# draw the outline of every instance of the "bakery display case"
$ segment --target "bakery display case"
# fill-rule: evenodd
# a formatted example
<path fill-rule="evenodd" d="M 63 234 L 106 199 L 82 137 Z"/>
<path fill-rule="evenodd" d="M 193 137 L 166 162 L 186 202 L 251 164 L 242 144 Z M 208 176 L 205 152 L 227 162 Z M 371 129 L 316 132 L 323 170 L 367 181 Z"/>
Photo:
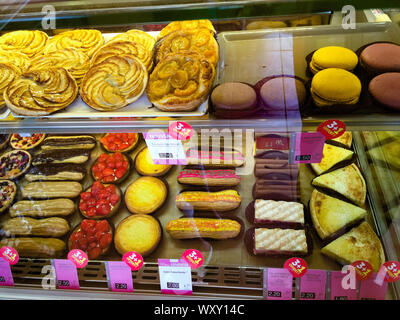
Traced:
<path fill-rule="evenodd" d="M 400 139 L 400 102 L 398 97 L 400 78 L 400 28 L 396 19 L 396 4 L 391 1 L 354 3 L 354 28 L 350 27 L 342 9 L 346 4 L 335 1 L 254 1 L 99 1 L 95 2 L 45 1 L 17 2 L 0 8 L 3 25 L 0 39 L 0 248 L 14 248 L 20 257 L 12 267 L 13 286 L 0 286 L 0 298 L 48 299 L 52 298 L 163 299 L 159 269 L 159 259 L 180 259 L 184 250 L 195 249 L 204 256 L 203 266 L 191 270 L 193 298 L 269 299 L 267 270 L 283 268 L 289 258 L 300 257 L 310 270 L 320 271 L 327 277 L 321 299 L 336 299 L 331 278 L 346 265 L 361 261 L 369 263 L 371 272 L 379 274 L 385 261 L 399 261 L 400 251 Z M 88 256 L 88 265 L 77 270 L 80 290 L 62 290 L 59 283 L 50 290 L 44 287 L 47 269 L 57 259 L 67 260 L 72 250 L 80 250 Z M 109 263 L 122 260 L 131 251 L 143 256 L 143 267 L 132 272 L 134 293 L 124 294 L 110 291 Z M 289 285 L 289 299 L 315 299 L 301 291 L 301 280 L 294 277 Z M 378 299 L 397 300 L 400 295 L 399 282 L 385 282 L 383 294 Z M 319 133 L 333 128 L 323 124 L 342 122 L 344 131 L 328 138 Z M 307 135 L 320 135 L 311 152 L 300 153 L 295 147 L 304 148 Z M 363 279 L 358 284 L 356 299 L 375 299 L 362 293 Z M 187 139 L 171 138 L 189 133 Z M 386 9 L 370 9 L 378 5 Z"/>

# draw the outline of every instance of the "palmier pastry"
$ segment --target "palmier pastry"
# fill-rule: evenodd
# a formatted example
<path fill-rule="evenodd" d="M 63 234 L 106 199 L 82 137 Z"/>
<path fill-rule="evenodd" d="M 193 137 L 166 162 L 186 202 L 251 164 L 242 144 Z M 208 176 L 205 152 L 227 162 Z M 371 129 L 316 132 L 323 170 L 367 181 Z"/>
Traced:
<path fill-rule="evenodd" d="M 128 41 L 139 44 L 143 45 L 148 51 L 152 51 L 156 41 L 152 36 L 142 30 L 132 29 L 124 33 L 119 34 L 115 36 L 110 40 L 109 39 L 108 43 L 115 41 Z"/>
<path fill-rule="evenodd" d="M 200 28 L 206 28 L 213 31 L 215 34 L 215 30 L 210 20 L 204 20 L 206 19 L 202 20 L 194 20 L 178 21 L 174 21 L 170 23 L 160 31 L 158 38 L 161 38 L 175 31 L 199 29 Z"/>
<path fill-rule="evenodd" d="M 23 74 L 8 86 L 4 94 L 4 98 L 9 109 L 18 114 L 26 116 L 38 116 L 47 115 L 65 108 L 73 102 L 77 96 L 78 92 L 78 87 L 75 80 L 64 68 L 58 67 L 45 68 L 47 69 L 33 70 Z"/>
<path fill-rule="evenodd" d="M 181 30 L 172 32 L 158 41 L 155 46 L 155 57 L 156 63 L 163 61 L 165 57 L 171 53 L 176 53 L 188 50 L 197 52 L 203 55 L 210 62 L 215 66 L 217 64 L 219 56 L 219 49 L 218 44 L 214 36 L 214 32 L 206 28 L 200 28 L 200 29 L 180 31 Z"/>
<path fill-rule="evenodd" d="M 130 41 L 124 41 L 116 41 L 110 42 L 101 47 L 94 55 L 91 60 L 91 66 L 96 65 L 104 61 L 108 58 L 112 56 L 117 56 L 123 54 L 130 54 L 138 58 L 146 67 L 148 71 L 152 69 L 153 63 L 152 51 L 149 50 L 139 43 L 135 43 Z"/>
<path fill-rule="evenodd" d="M 28 30 L 21 30 L 7 33 L 0 37 L 0 49 L 6 51 L 19 52 L 25 54 L 31 58 L 41 53 L 45 47 L 48 41 L 48 35 L 42 31 L 36 30 L 32 31 Z"/>
<path fill-rule="evenodd" d="M 196 109 L 205 101 L 212 86 L 215 75 L 215 70 L 212 64 L 200 54 L 195 52 L 186 52 L 168 55 L 165 59 L 158 63 L 150 76 L 147 94 L 150 101 L 159 109 L 165 111 L 191 111 Z"/>
<path fill-rule="evenodd" d="M 22 73 L 28 70 L 31 64 L 30 59 L 27 55 L 19 52 L 0 50 L 0 63 L 9 64 L 7 65 L 11 64 L 18 68 L 20 73 Z"/>
<path fill-rule="evenodd" d="M 20 74 L 18 68 L 17 68 L 10 64 L 6 64 L 0 63 L 0 109 L 6 105 L 5 101 L 3 97 L 4 92 L 10 83 L 14 81 L 15 79 L 19 77 Z"/>
<path fill-rule="evenodd" d="M 62 67 L 66 69 L 70 74 L 77 82 L 79 84 L 81 80 L 88 70 L 90 66 L 90 60 L 88 56 L 82 51 L 73 49 L 61 49 L 39 56 L 35 57 L 31 62 L 31 70 L 36 69 L 45 69 L 52 66 L 57 67 Z"/>
<path fill-rule="evenodd" d="M 90 57 L 104 44 L 104 39 L 102 34 L 100 31 L 92 29 L 78 29 L 64 32 L 57 35 L 51 38 L 49 42 L 44 51 L 44 55 L 45 54 L 62 49 L 70 49 L 79 50 L 85 53 Z"/>
<path fill-rule="evenodd" d="M 100 111 L 106 111 L 119 109 L 139 99 L 144 92 L 148 79 L 148 74 L 145 65 L 137 58 L 132 55 L 124 54 L 125 55 L 114 56 L 110 57 L 104 61 L 90 68 L 82 81 L 81 90 L 81 98 L 91 107 Z"/>

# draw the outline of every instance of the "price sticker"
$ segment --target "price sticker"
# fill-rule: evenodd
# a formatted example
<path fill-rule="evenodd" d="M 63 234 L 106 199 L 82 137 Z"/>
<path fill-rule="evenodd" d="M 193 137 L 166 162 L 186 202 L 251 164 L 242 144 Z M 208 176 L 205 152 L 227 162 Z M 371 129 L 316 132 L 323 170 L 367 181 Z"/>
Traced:
<path fill-rule="evenodd" d="M 362 300 L 385 300 L 386 298 L 386 294 L 388 282 L 383 281 L 379 283 L 375 280 L 378 274 L 374 273 L 368 278 L 363 281 L 360 281 L 359 295 L 359 299 Z"/>
<path fill-rule="evenodd" d="M 400 279 L 400 263 L 396 261 L 387 261 L 381 266 L 381 270 L 383 269 L 384 273 L 385 271 L 384 281 L 389 282 L 394 282 Z M 378 276 L 380 272 L 381 273 L 380 271 L 378 274 Z"/>
<path fill-rule="evenodd" d="M 0 286 L 14 286 L 14 282 L 11 270 L 10 264 L 5 259 L 1 258 L 0 259 Z"/>
<path fill-rule="evenodd" d="M 303 277 L 306 273 L 308 268 L 307 265 L 306 261 L 300 258 L 295 257 L 288 259 L 284 264 L 284 268 L 288 270 L 292 275 L 294 278 Z"/>
<path fill-rule="evenodd" d="M 131 251 L 132 252 L 128 252 L 123 255 L 122 260 L 126 264 L 127 264 L 132 271 L 136 271 L 142 268 L 144 261 L 142 257 L 139 253 Z"/>
<path fill-rule="evenodd" d="M 293 295 L 293 277 L 291 273 L 287 269 L 277 268 L 265 268 L 264 271 L 264 288 L 265 296 L 267 300 L 291 300 Z"/>
<path fill-rule="evenodd" d="M 300 300 L 325 300 L 326 284 L 327 272 L 323 270 L 308 270 L 306 274 L 300 279 L 300 293 L 299 291 Z"/>
<path fill-rule="evenodd" d="M 346 284 L 344 284 L 344 279 L 345 281 L 346 274 L 344 274 L 340 271 L 331 271 L 330 284 L 331 282 L 331 290 L 330 299 L 333 300 L 356 300 L 357 298 L 357 290 L 355 280 L 354 283 L 354 287 L 349 286 Z"/>
<path fill-rule="evenodd" d="M 161 293 L 165 294 L 184 295 L 192 295 L 192 282 L 191 269 L 185 260 L 181 259 L 158 259 L 159 274 Z"/>
<path fill-rule="evenodd" d="M 204 260 L 203 256 L 201 252 L 195 249 L 188 249 L 190 250 L 185 250 L 182 255 L 182 259 L 186 261 L 192 269 L 195 269 L 201 267 L 202 263 L 203 265 Z"/>
<path fill-rule="evenodd" d="M 318 132 L 303 132 L 291 134 L 290 145 L 289 157 L 290 163 L 294 164 L 301 163 L 320 163 L 322 159 L 323 153 L 323 149 L 325 141 L 325 136 Z"/>
<path fill-rule="evenodd" d="M 85 268 L 88 263 L 88 258 L 87 254 L 83 251 L 78 249 L 74 249 L 69 252 L 67 257 L 76 267 L 77 268 Z"/>
<path fill-rule="evenodd" d="M 171 122 L 168 128 L 168 133 L 173 139 L 182 140 L 187 140 L 191 138 L 194 132 L 191 126 L 185 122 L 181 121 Z"/>
<path fill-rule="evenodd" d="M 109 287 L 111 291 L 120 292 L 133 292 L 133 284 L 132 273 L 131 269 L 125 262 L 121 261 L 109 261 L 105 263 L 106 271 L 108 282 Z"/>
<path fill-rule="evenodd" d="M 373 269 L 370 263 L 366 261 L 361 260 L 357 260 L 351 264 L 355 269 L 356 273 L 356 279 L 360 281 L 362 281 L 370 278 L 373 273 Z"/>
<path fill-rule="evenodd" d="M 14 248 L 7 246 L 5 246 L 0 249 L 0 257 L 7 261 L 9 265 L 14 265 L 18 262 L 19 258 L 18 252 Z"/>
<path fill-rule="evenodd" d="M 150 131 L 142 134 L 145 140 L 151 156 L 153 161 L 155 164 L 172 165 L 186 165 L 187 163 L 185 152 L 181 140 L 175 139 L 171 137 L 168 133 L 160 131 L 154 132 Z"/>
<path fill-rule="evenodd" d="M 339 120 L 331 119 L 333 120 L 329 120 L 325 121 L 318 126 L 317 131 L 318 132 L 324 135 L 327 140 L 334 139 L 340 137 L 346 130 L 346 128 L 345 123 Z"/>
<path fill-rule="evenodd" d="M 289 138 L 275 135 L 265 135 L 267 136 L 257 137 L 256 140 L 256 149 L 264 149 L 283 150 L 288 150 L 289 148 Z"/>
<path fill-rule="evenodd" d="M 51 261 L 55 270 L 56 282 L 58 289 L 71 289 L 78 290 L 80 289 L 78 276 L 77 269 L 76 265 L 70 260 L 66 259 L 55 259 Z"/>

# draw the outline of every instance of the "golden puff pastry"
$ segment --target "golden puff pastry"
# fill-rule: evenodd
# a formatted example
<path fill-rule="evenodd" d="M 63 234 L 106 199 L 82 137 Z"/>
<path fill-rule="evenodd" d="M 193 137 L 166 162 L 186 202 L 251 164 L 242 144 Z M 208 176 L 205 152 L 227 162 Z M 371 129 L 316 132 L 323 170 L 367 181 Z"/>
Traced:
<path fill-rule="evenodd" d="M 206 99 L 211 89 L 215 75 L 215 70 L 213 65 L 202 55 L 196 52 L 182 51 L 182 52 L 168 55 L 161 62 L 157 64 L 150 76 L 147 94 L 150 101 L 159 109 L 165 111 L 191 111 L 199 107 Z"/>
<path fill-rule="evenodd" d="M 91 67 L 85 76 L 82 81 L 80 93 L 83 101 L 93 108 L 100 111 L 107 111 L 119 109 L 135 101 L 140 98 L 144 92 L 148 81 L 148 73 L 144 64 L 137 58 L 129 54 L 114 56 L 108 58 L 104 61 Z"/>
<path fill-rule="evenodd" d="M 20 73 L 20 70 L 16 67 L 10 64 L 8 64 L 0 63 L 0 108 L 3 108 L 6 104 L 4 98 L 3 99 L 4 92 L 10 83 L 12 83 L 15 79 L 19 77 Z"/>
<path fill-rule="evenodd" d="M 119 34 L 115 36 L 107 42 L 120 41 L 129 41 L 134 43 L 138 43 L 144 46 L 148 51 L 152 51 L 156 41 L 156 39 L 154 38 L 149 34 L 141 30 L 135 29 L 131 29 L 124 33 Z"/>
<path fill-rule="evenodd" d="M 73 49 L 82 51 L 90 57 L 104 44 L 104 39 L 102 34 L 100 31 L 92 29 L 76 29 L 78 30 L 67 31 L 56 35 L 50 39 L 44 51 L 44 55 L 45 54 L 62 49 Z"/>
<path fill-rule="evenodd" d="M 129 41 L 124 41 L 116 41 L 110 42 L 101 47 L 93 56 L 91 60 L 91 64 L 92 66 L 100 63 L 104 61 L 109 57 L 124 54 L 131 54 L 141 60 L 146 67 L 149 72 L 153 65 L 153 61 L 152 52 L 146 49 L 143 45 Z"/>
<path fill-rule="evenodd" d="M 214 36 L 214 32 L 206 28 L 198 28 L 200 29 L 181 31 L 176 31 L 172 32 L 158 41 L 155 46 L 155 57 L 156 63 L 161 62 L 169 53 L 177 53 L 183 51 L 194 51 L 204 55 L 207 60 L 211 62 L 214 66 L 217 64 L 219 56 L 219 49 L 218 44 Z"/>
<path fill-rule="evenodd" d="M 158 39 L 163 37 L 175 31 L 181 31 L 197 29 L 202 28 L 206 28 L 214 32 L 215 34 L 215 30 L 210 20 L 187 20 L 185 21 L 174 21 L 170 23 L 165 27 L 161 30 L 158 36 Z"/>
<path fill-rule="evenodd" d="M 10 32 L 5 34 L 0 37 L 0 49 L 2 50 L 22 53 L 26 55 L 31 58 L 36 55 L 41 54 L 43 50 L 47 44 L 49 38 L 47 34 L 41 31 L 37 30 L 32 31 L 30 30 L 22 30 Z"/>
<path fill-rule="evenodd" d="M 45 69 L 53 66 L 56 67 L 61 67 L 65 68 L 76 81 L 79 86 L 81 80 L 89 69 L 90 65 L 90 60 L 88 56 L 83 52 L 79 50 L 71 49 L 60 49 L 46 54 L 35 57 L 31 62 L 31 70 L 38 69 Z"/>
<path fill-rule="evenodd" d="M 4 98 L 9 109 L 18 114 L 26 116 L 40 116 L 47 115 L 65 108 L 74 101 L 78 94 L 78 87 L 74 78 L 70 75 L 66 69 L 59 67 L 52 67 L 44 69 L 38 69 L 32 70 L 23 74 L 8 86 L 4 93 Z"/>
<path fill-rule="evenodd" d="M 30 66 L 30 58 L 25 54 L 19 52 L 0 50 L 0 63 L 8 64 L 12 64 L 13 65 L 19 69 L 20 73 L 22 73 L 28 70 Z"/>

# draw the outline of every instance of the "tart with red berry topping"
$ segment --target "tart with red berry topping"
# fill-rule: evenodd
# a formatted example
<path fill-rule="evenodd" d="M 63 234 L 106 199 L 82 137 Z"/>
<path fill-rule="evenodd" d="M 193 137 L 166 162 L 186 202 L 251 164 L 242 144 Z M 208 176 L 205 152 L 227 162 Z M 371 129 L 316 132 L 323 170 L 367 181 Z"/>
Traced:
<path fill-rule="evenodd" d="M 80 195 L 79 209 L 82 215 L 87 218 L 92 219 L 103 219 L 108 218 L 115 214 L 118 210 L 121 202 L 121 197 L 122 193 L 118 187 L 112 184 L 103 184 L 97 181 L 92 184 L 92 186 Z"/>
<path fill-rule="evenodd" d="M 13 182 L 9 180 L 4 180 L 0 181 L 0 213 L 1 213 L 8 209 L 14 201 L 17 190 L 16 184 Z"/>
<path fill-rule="evenodd" d="M 139 133 L 107 133 L 99 140 L 104 149 L 109 152 L 129 152 L 133 150 L 138 144 L 139 140 Z"/>
<path fill-rule="evenodd" d="M 31 155 L 27 152 L 23 150 L 14 150 L 3 154 L 0 157 L 0 180 L 16 179 L 25 173 L 29 168 L 31 164 L 31 159 L 32 161 Z"/>
<path fill-rule="evenodd" d="M 100 220 L 84 219 L 79 226 L 74 229 L 69 238 L 68 242 L 68 246 L 69 250 L 79 249 L 87 253 L 89 259 L 92 260 L 97 259 L 107 253 L 111 246 L 113 239 L 113 229 L 110 223 L 106 220 Z"/>
<path fill-rule="evenodd" d="M 10 141 L 10 144 L 13 149 L 22 150 L 27 150 L 32 149 L 36 147 L 42 143 L 46 136 L 46 134 L 12 134 Z"/>
<path fill-rule="evenodd" d="M 116 184 L 121 182 L 126 179 L 129 174 L 130 168 L 130 162 L 129 158 L 120 152 L 115 153 L 111 154 L 104 153 L 100 155 L 91 168 L 91 172 L 94 179 L 103 183 Z"/>

